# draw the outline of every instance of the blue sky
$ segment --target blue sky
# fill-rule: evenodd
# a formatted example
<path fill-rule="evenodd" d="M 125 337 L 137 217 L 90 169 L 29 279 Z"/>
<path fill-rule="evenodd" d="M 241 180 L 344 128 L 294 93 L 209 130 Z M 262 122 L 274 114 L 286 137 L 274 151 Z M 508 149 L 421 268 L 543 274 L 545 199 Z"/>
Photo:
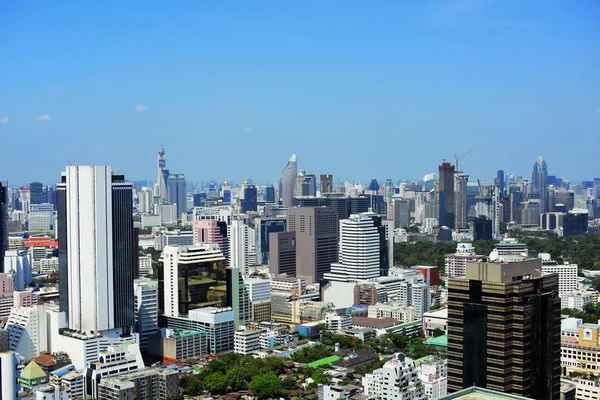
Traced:
<path fill-rule="evenodd" d="M 167 151 L 167 167 L 192 179 L 215 179 L 269 181 L 277 180 L 291 153 L 298 153 L 299 167 L 315 173 L 332 173 L 338 178 L 353 180 L 418 178 L 435 171 L 441 160 L 475 149 L 459 163 L 465 172 L 488 181 L 497 168 L 530 177 L 532 164 L 540 153 L 548 161 L 549 173 L 579 180 L 600 176 L 597 160 L 600 135 L 600 2 L 594 0 L 565 1 L 551 0 L 352 1 L 109 1 L 101 2 L 4 0 L 0 6 L 0 178 L 19 184 L 34 180 L 55 182 L 66 164 L 108 164 L 127 173 L 129 179 L 154 179 L 157 149 L 162 143 Z"/>

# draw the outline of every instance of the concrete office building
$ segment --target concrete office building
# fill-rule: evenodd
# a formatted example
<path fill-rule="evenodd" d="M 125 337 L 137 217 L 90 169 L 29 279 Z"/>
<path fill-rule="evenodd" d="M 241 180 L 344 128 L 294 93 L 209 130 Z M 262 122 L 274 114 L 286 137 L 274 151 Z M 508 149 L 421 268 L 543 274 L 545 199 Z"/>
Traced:
<path fill-rule="evenodd" d="M 330 272 L 331 264 L 338 262 L 339 221 L 337 212 L 334 208 L 324 207 L 296 207 L 288 210 L 288 232 L 296 232 L 296 276 L 305 279 L 310 284 L 320 281 L 325 273 Z"/>
<path fill-rule="evenodd" d="M 208 349 L 211 354 L 217 354 L 234 349 L 234 311 L 229 307 L 224 308 L 210 307 L 191 310 L 188 317 L 198 328 L 206 332 L 208 343 Z"/>
<path fill-rule="evenodd" d="M 468 263 L 466 277 L 449 278 L 448 323 L 448 390 L 453 392 L 473 386 L 482 387 L 529 398 L 558 400 L 560 396 L 560 300 L 558 296 L 558 278 L 557 274 L 541 275 L 542 262 L 538 259 L 510 263 L 492 262 Z"/>
<path fill-rule="evenodd" d="M 66 313 L 70 330 L 88 333 L 115 330 L 120 334 L 129 333 L 134 324 L 134 296 L 133 291 L 135 246 L 132 211 L 132 184 L 125 181 L 124 175 L 114 172 L 109 166 L 68 166 L 57 187 L 58 195 L 58 205 L 59 273 L 61 277 L 59 284 L 61 310 Z"/>
<path fill-rule="evenodd" d="M 296 251 L 296 232 L 271 232 L 269 240 L 269 269 L 271 274 L 276 275 L 284 274 L 295 277 L 296 273 L 297 258 Z"/>
<path fill-rule="evenodd" d="M 158 332 L 158 299 L 159 295 L 158 282 L 147 279 L 138 279 L 134 281 L 135 307 L 135 325 L 140 339 L 140 350 L 146 350 L 148 343 L 148 337 L 154 335 Z"/>
<path fill-rule="evenodd" d="M 249 231 L 248 227 L 243 220 L 233 220 L 228 227 L 229 255 L 229 267 L 238 268 L 243 275 L 248 275 L 249 271 L 248 270 L 250 258 L 249 251 Z"/>
<path fill-rule="evenodd" d="M 167 179 L 168 179 L 169 171 L 166 167 L 166 156 L 164 148 L 160 148 L 158 152 L 158 164 L 157 183 L 159 191 L 159 203 L 162 204 L 167 202 L 168 198 Z"/>
<path fill-rule="evenodd" d="M 19 354 L 12 351 L 5 352 L 0 352 L 0 399 L 14 400 L 19 398 L 18 394 L 20 390 L 19 380 L 20 372 L 19 366 L 21 363 L 21 357 Z"/>
<path fill-rule="evenodd" d="M 577 290 L 578 282 L 577 280 L 578 276 L 578 264 L 559 264 L 551 259 L 550 254 L 544 253 L 538 254 L 538 258 L 542 259 L 542 272 L 545 274 L 558 274 L 559 278 L 559 297 L 567 293 Z"/>
<path fill-rule="evenodd" d="M 28 230 L 31 232 L 48 232 L 53 230 L 54 226 L 54 209 L 53 205 L 48 203 L 42 204 L 31 204 L 29 207 L 29 211 L 27 219 L 28 223 Z"/>

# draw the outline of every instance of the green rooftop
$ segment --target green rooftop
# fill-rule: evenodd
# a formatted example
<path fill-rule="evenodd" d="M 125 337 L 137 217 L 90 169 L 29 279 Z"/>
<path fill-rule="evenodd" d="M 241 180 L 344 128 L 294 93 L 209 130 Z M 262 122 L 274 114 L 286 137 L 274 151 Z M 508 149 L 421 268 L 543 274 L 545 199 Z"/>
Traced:
<path fill-rule="evenodd" d="M 43 370 L 36 362 L 32 361 L 21 371 L 20 378 L 28 380 L 32 380 L 41 378 L 46 377 L 46 373 Z"/>
<path fill-rule="evenodd" d="M 417 326 L 418 325 L 422 325 L 422 320 L 417 320 L 415 321 L 414 321 L 396 326 L 388 329 L 388 331 L 393 332 L 411 327 Z"/>
<path fill-rule="evenodd" d="M 335 355 L 327 357 L 317 360 L 308 364 L 308 366 L 312 368 L 316 368 L 325 365 L 329 365 L 336 361 L 340 360 L 341 359 L 338 355 Z"/>
<path fill-rule="evenodd" d="M 447 347 L 448 345 L 448 335 L 446 334 L 447 335 L 443 335 L 436 337 L 427 339 L 425 342 L 426 345 L 438 346 L 439 347 Z"/>

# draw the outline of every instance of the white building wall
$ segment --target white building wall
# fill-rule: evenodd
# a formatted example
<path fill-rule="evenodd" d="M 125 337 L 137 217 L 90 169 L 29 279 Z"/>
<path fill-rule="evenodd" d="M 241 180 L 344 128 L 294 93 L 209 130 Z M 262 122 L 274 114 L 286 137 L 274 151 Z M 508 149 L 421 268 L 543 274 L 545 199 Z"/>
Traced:
<path fill-rule="evenodd" d="M 542 265 L 542 272 L 545 274 L 557 273 L 559 277 L 559 297 L 566 294 L 577 290 L 578 264 L 563 264 L 561 265 Z"/>
<path fill-rule="evenodd" d="M 113 275 L 112 220 L 112 185 L 111 168 L 106 166 L 68 166 L 66 173 L 67 184 L 66 188 L 67 208 L 68 252 L 69 286 L 69 327 L 74 330 L 88 333 L 114 329 L 114 294 L 112 290 Z"/>
<path fill-rule="evenodd" d="M 164 315 L 175 317 L 179 317 L 178 288 L 179 282 L 178 277 L 179 247 L 175 246 L 167 246 L 163 251 L 162 258 L 163 256 L 164 276 Z"/>
<path fill-rule="evenodd" d="M 44 304 L 32 307 L 13 307 L 11 314 L 6 324 L 6 328 L 9 332 L 9 343 L 10 349 L 17 352 L 27 359 L 38 356 L 41 350 L 47 350 L 48 346 L 47 335 L 46 310 Z"/>
<path fill-rule="evenodd" d="M 229 226 L 228 224 L 228 238 L 230 246 L 229 248 L 230 254 L 230 267 L 238 268 L 244 277 L 248 275 L 249 257 L 249 241 L 248 228 L 242 220 L 233 220 Z"/>
<path fill-rule="evenodd" d="M 17 393 L 19 392 L 20 386 L 18 383 L 18 378 L 20 374 L 20 370 L 16 367 L 20 364 L 20 354 L 11 351 L 7 352 L 0 352 L 0 399 L 18 399 Z"/>

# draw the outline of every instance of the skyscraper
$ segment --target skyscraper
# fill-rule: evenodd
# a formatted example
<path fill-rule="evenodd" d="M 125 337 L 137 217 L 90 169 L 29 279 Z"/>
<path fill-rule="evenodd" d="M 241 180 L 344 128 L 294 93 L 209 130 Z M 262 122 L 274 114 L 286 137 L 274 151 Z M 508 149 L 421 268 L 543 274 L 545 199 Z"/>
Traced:
<path fill-rule="evenodd" d="M 6 181 L 0 181 L 0 272 L 4 272 L 4 254 L 8 247 L 8 185 Z"/>
<path fill-rule="evenodd" d="M 446 226 L 450 228 L 455 228 L 455 206 L 454 183 L 455 167 L 448 162 L 443 161 L 439 168 L 439 205 L 440 209 L 439 216 L 439 226 Z"/>
<path fill-rule="evenodd" d="M 161 204 L 166 202 L 168 198 L 167 185 L 167 181 L 169 172 L 166 168 L 166 156 L 164 148 L 161 147 L 158 152 L 158 164 L 157 183 L 159 187 L 160 202 Z"/>
<path fill-rule="evenodd" d="M 448 323 L 448 391 L 453 392 L 473 386 L 478 386 L 528 398 L 543 400 L 558 400 L 560 395 L 561 324 L 560 319 L 560 299 L 558 295 L 558 274 L 541 275 L 542 259 L 533 259 L 524 261 L 508 263 L 494 262 L 481 262 L 467 263 L 466 277 L 449 278 Z"/>
<path fill-rule="evenodd" d="M 294 190 L 297 174 L 297 159 L 294 153 L 290 158 L 286 166 L 283 170 L 282 177 L 280 181 L 280 195 L 283 207 L 292 207 L 293 204 Z"/>
<path fill-rule="evenodd" d="M 325 273 L 330 271 L 331 264 L 338 261 L 339 218 L 336 209 L 329 207 L 295 207 L 288 210 L 288 222 L 287 231 L 296 233 L 296 252 L 297 256 L 296 273 L 297 277 L 306 279 L 307 283 L 311 284 L 320 281 Z"/>
<path fill-rule="evenodd" d="M 177 205 L 177 219 L 180 219 L 183 213 L 187 212 L 187 199 L 186 182 L 184 174 L 169 174 L 167 179 L 167 183 L 168 203 Z"/>
<path fill-rule="evenodd" d="M 504 198 L 505 182 L 504 171 L 502 170 L 498 170 L 496 176 L 496 183 L 499 187 L 499 198 L 501 202 Z"/>
<path fill-rule="evenodd" d="M 456 173 L 454 182 L 455 200 L 455 229 L 467 229 L 467 185 L 469 176 L 461 173 Z"/>
<path fill-rule="evenodd" d="M 61 311 L 66 311 L 69 329 L 89 333 L 119 329 L 123 333 L 129 333 L 134 323 L 134 295 L 133 291 L 134 271 L 134 236 L 132 210 L 133 204 L 131 183 L 125 181 L 124 175 L 114 172 L 109 166 L 68 166 L 58 186 L 59 275 L 60 305 Z"/>
<path fill-rule="evenodd" d="M 43 199 L 43 184 L 40 182 L 31 182 L 30 185 L 30 204 L 41 204 L 44 202 Z"/>
<path fill-rule="evenodd" d="M 532 198 L 539 199 L 540 201 L 540 213 L 544 213 L 547 212 L 547 186 L 548 188 L 547 179 L 548 174 L 547 169 L 547 165 L 543 158 L 540 155 L 533 166 L 532 179 Z"/>
<path fill-rule="evenodd" d="M 320 190 L 321 194 L 326 193 L 333 193 L 334 190 L 333 185 L 333 175 L 331 174 L 321 174 L 320 177 Z"/>

